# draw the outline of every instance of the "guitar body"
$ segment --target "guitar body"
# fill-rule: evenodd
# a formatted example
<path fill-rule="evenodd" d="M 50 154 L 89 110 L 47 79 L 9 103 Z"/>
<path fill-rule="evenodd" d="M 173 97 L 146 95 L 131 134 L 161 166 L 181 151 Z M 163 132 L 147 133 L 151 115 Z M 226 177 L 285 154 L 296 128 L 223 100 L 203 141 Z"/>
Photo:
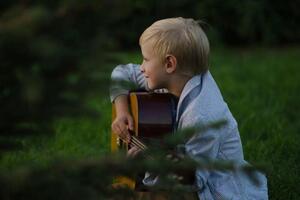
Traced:
<path fill-rule="evenodd" d="M 176 103 L 175 103 L 173 95 L 165 93 L 133 92 L 129 94 L 129 109 L 133 117 L 134 123 L 134 133 L 137 138 L 142 138 L 141 140 L 146 144 L 152 140 L 157 140 L 166 134 L 173 132 L 173 127 L 174 119 L 173 119 Z M 129 150 L 129 148 L 127 144 L 123 142 L 116 134 L 112 132 L 111 137 L 111 151 L 115 152 L 121 149 Z M 138 183 L 134 180 L 127 177 L 117 177 L 114 182 L 115 186 L 121 185 L 122 186 L 126 186 L 132 189 L 138 189 Z M 115 108 L 113 104 L 112 113 L 112 120 L 114 120 L 116 116 Z"/>

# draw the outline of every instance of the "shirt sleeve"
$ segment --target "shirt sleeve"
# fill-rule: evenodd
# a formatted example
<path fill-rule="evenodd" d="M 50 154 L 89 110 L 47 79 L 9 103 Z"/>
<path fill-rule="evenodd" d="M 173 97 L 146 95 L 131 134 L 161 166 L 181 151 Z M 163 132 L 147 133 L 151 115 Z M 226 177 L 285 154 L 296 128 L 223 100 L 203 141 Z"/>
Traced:
<path fill-rule="evenodd" d="M 111 76 L 110 95 L 110 99 L 112 103 L 115 99 L 117 97 L 120 95 L 127 95 L 130 90 L 137 89 L 137 88 L 142 89 L 148 90 L 147 83 L 142 73 L 139 68 L 139 65 L 130 63 L 130 64 L 116 66 L 112 72 Z"/>
<path fill-rule="evenodd" d="M 186 153 L 192 158 L 196 160 L 201 162 L 202 161 L 204 162 L 208 160 L 212 160 L 216 159 L 220 144 L 220 140 L 219 138 L 221 129 L 207 129 L 209 130 L 202 131 L 198 133 L 194 133 L 196 134 L 191 138 L 188 141 L 185 145 Z M 196 174 L 197 186 L 198 186 L 200 190 L 202 190 L 207 181 L 209 174 L 208 170 L 201 169 L 197 169 L 195 176 Z"/>
<path fill-rule="evenodd" d="M 145 175 L 143 180 L 142 181 L 144 185 L 149 186 L 154 186 L 158 181 L 159 177 L 156 175 L 152 174 L 149 172 L 145 172 Z"/>

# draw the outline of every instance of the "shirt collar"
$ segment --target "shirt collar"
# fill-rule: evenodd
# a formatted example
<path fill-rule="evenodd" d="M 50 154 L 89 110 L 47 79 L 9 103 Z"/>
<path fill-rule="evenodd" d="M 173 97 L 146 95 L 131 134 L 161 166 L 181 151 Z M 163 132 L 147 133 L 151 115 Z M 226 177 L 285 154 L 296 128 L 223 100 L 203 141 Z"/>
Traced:
<path fill-rule="evenodd" d="M 185 85 L 179 98 L 178 105 L 179 107 L 181 103 L 191 90 L 201 84 L 201 74 L 193 76 L 191 79 L 189 79 Z"/>

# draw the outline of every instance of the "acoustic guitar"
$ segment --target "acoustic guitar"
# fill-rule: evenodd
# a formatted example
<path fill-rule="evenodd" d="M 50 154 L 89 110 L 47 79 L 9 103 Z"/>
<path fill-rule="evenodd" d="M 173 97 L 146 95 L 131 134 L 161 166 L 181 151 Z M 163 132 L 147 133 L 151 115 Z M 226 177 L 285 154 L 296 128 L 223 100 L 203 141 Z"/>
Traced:
<path fill-rule="evenodd" d="M 133 134 L 131 137 L 130 145 L 135 146 L 142 150 L 146 148 L 149 141 L 158 141 L 168 133 L 172 133 L 174 128 L 176 107 L 177 105 L 176 100 L 173 95 L 166 93 L 131 92 L 128 97 L 129 109 L 132 115 L 134 123 L 134 129 Z M 141 199 L 169 199 L 166 193 L 155 194 L 157 196 L 150 196 L 154 194 L 141 191 L 145 191 L 140 180 L 122 176 L 120 177 L 116 177 L 113 183 L 113 187 L 124 186 L 136 191 L 141 195 Z M 130 147 L 127 142 L 124 142 L 117 134 L 112 132 L 111 137 L 111 151 L 115 152 L 121 149 L 128 150 Z M 182 199 L 197 199 L 197 195 L 194 191 L 193 193 L 189 193 Z M 116 117 L 115 106 L 113 104 L 112 111 L 112 122 Z M 189 182 L 193 182 L 194 173 L 188 175 Z"/>
<path fill-rule="evenodd" d="M 129 94 L 128 100 L 129 104 L 129 109 L 132 115 L 134 123 L 134 128 L 133 133 L 135 134 L 131 136 L 131 140 L 130 144 L 139 148 L 140 149 L 146 148 L 147 141 L 158 140 L 164 136 L 164 135 L 173 131 L 174 120 L 176 103 L 173 95 L 166 93 L 159 93 L 137 92 L 133 92 Z M 112 131 L 111 138 L 111 151 L 115 152 L 121 149 L 129 150 L 130 146 L 114 133 Z M 132 189 L 137 189 L 137 185 L 136 180 L 131 179 L 127 177 L 118 177 L 114 180 L 114 184 L 119 185 L 124 185 Z M 116 116 L 115 107 L 113 104 L 112 111 L 112 122 Z"/>

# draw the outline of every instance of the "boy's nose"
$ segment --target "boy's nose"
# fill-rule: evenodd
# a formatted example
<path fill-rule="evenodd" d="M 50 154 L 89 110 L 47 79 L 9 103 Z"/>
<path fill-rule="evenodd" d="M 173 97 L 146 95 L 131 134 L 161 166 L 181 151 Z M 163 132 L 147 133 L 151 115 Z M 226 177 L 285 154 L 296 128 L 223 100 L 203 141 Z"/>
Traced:
<path fill-rule="evenodd" d="M 141 64 L 140 66 L 140 70 L 143 74 L 145 72 L 144 69 L 143 64 Z"/>

